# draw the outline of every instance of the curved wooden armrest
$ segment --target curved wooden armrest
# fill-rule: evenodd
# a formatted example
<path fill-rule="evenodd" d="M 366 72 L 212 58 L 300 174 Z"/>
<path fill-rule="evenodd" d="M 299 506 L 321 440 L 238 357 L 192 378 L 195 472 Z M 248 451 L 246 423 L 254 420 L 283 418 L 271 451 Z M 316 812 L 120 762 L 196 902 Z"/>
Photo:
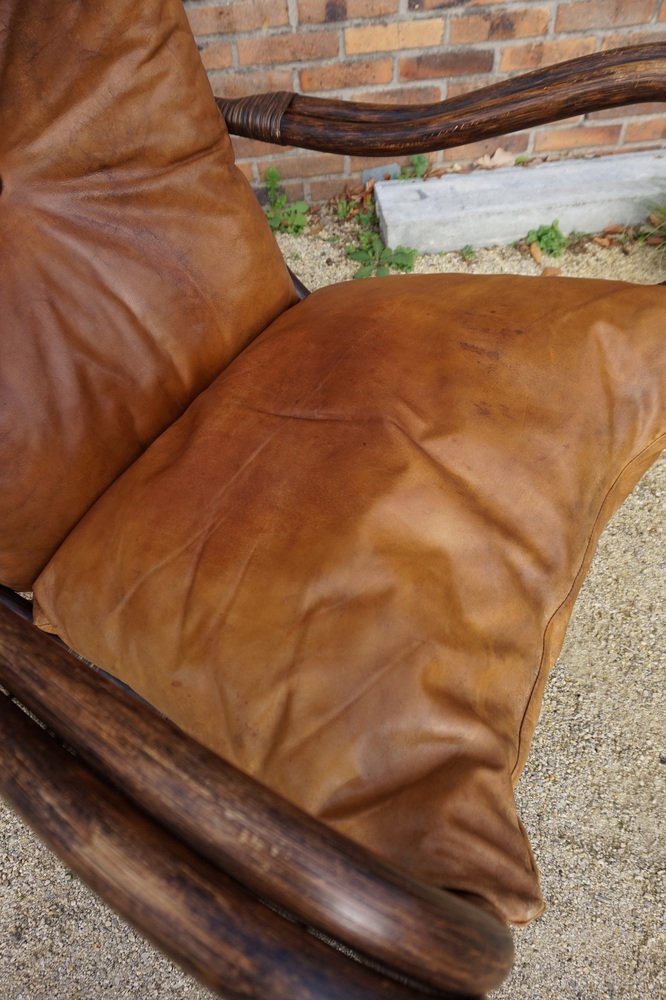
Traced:
<path fill-rule="evenodd" d="M 264 900 L 399 974 L 414 980 L 428 990 L 474 994 L 496 987 L 510 970 L 513 955 L 512 942 L 506 926 L 493 915 L 455 895 L 415 883 L 377 860 L 374 856 L 314 820 L 193 741 L 112 680 L 82 664 L 60 644 L 41 633 L 7 607 L 0 605 L 0 683 L 116 788 L 209 863 Z M 59 820 L 47 816 L 39 831 L 46 837 Z M 5 738 L 3 755 L 10 753 L 17 738 Z M 77 868 L 76 856 L 68 862 Z"/>
<path fill-rule="evenodd" d="M 231 133 L 269 142 L 343 154 L 374 156 L 423 152 L 463 145 L 576 115 L 632 103 L 666 100 L 666 42 L 621 48 L 579 58 L 538 70 L 436 104 L 392 106 L 324 99 L 280 92 L 230 100 L 218 98 L 217 102 Z"/>
<path fill-rule="evenodd" d="M 337 951 L 273 911 L 167 831 L 55 741 L 5 696 L 0 695 L 0 792 L 55 853 L 119 913 L 192 974 L 225 997 L 242 997 L 248 1000 L 350 1000 L 408 1000 L 419 994 L 412 988 L 396 982 Z"/>

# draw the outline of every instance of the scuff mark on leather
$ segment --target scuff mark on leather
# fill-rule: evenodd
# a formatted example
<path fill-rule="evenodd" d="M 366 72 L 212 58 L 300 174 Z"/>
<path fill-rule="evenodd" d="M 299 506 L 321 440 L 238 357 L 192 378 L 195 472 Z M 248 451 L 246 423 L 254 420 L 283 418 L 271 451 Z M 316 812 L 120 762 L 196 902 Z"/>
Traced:
<path fill-rule="evenodd" d="M 499 352 L 495 350 L 488 350 L 467 342 L 459 341 L 459 345 L 464 350 L 484 356 L 494 361 L 498 361 L 500 357 Z"/>

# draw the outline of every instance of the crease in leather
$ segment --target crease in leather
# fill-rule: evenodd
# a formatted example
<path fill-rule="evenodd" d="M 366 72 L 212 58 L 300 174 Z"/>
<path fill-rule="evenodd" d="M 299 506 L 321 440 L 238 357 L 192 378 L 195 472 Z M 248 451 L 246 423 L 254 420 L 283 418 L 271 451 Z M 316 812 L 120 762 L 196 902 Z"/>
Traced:
<path fill-rule="evenodd" d="M 348 796 L 343 805 L 325 807 L 320 814 L 320 818 L 329 823 L 340 822 L 350 818 L 355 820 L 361 815 L 366 816 L 378 811 L 405 791 L 414 791 L 422 785 L 430 785 L 434 775 L 444 774 L 448 777 L 455 771 L 464 754 L 468 754 L 468 747 L 463 748 L 461 740 L 460 753 L 444 763 L 434 761 L 432 766 L 421 773 L 417 777 L 391 783 L 387 782 L 385 786 L 373 789 L 372 793 L 359 793 L 358 797 Z M 481 827 L 478 835 L 481 840 L 486 839 L 493 849 L 498 849 L 496 844 Z"/>
<path fill-rule="evenodd" d="M 419 649 L 426 644 L 426 640 L 414 640 L 406 650 L 398 650 L 392 658 L 383 663 L 381 667 L 367 678 L 360 680 L 357 688 L 349 693 L 345 699 L 330 709 L 329 713 L 321 716 L 313 726 L 303 731 L 301 730 L 290 739 L 283 740 L 285 751 L 291 753 L 302 750 L 315 739 L 333 721 L 338 719 L 352 707 L 360 703 L 368 692 L 378 685 L 386 675 L 400 668 L 406 658 L 410 657 Z M 298 644 L 293 657 L 291 672 L 296 674 L 299 658 Z M 306 628 L 299 635 L 299 642 L 304 641 Z M 358 808 L 349 803 L 349 810 L 354 811 Z M 396 789 L 392 789 L 385 794 L 393 794 Z M 328 813 L 326 818 L 337 818 Z M 281 731 L 278 736 L 284 736 Z M 268 752 L 265 757 L 271 757 Z M 365 805 L 362 811 L 366 811 Z"/>
<path fill-rule="evenodd" d="M 478 512 L 479 520 L 485 523 L 489 522 L 500 531 L 504 540 L 511 538 L 522 555 L 527 551 L 531 552 L 535 563 L 540 565 L 542 571 L 546 569 L 545 554 L 536 548 L 526 532 L 519 534 L 519 525 L 511 525 L 497 505 L 491 506 L 488 498 L 482 498 L 478 491 L 470 489 L 469 471 L 466 478 L 459 470 L 453 468 L 426 447 L 425 441 L 419 440 L 397 421 L 390 417 L 384 417 L 385 422 L 399 430 L 432 466 L 444 483 L 453 483 L 464 491 L 467 508 Z M 517 565 L 512 567 L 516 574 L 515 579 L 523 582 Z"/>

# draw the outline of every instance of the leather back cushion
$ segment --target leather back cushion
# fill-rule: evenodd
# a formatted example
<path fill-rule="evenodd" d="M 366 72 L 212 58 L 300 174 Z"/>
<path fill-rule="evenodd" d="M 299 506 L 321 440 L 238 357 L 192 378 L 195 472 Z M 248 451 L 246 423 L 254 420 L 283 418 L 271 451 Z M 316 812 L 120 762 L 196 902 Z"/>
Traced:
<path fill-rule="evenodd" d="M 252 337 L 294 300 L 290 280 L 252 191 L 234 166 L 230 143 L 210 90 L 180 0 L 64 0 L 55 4 L 36 0 L 4 0 L 0 6 L 0 344 L 0 582 L 19 588 L 29 586 L 46 560 L 91 503 Z"/>
<path fill-rule="evenodd" d="M 571 608 L 604 523 L 659 451 L 664 432 L 666 290 L 595 281 L 448 275 L 352 283 L 320 291 L 276 320 L 98 502 L 58 552 L 36 585 L 40 621 L 93 661 L 125 680 L 191 734 L 309 811 L 420 879 L 485 897 L 509 919 L 520 923 L 539 913 L 542 903 L 529 845 L 516 815 L 512 788 L 527 754 L 548 670 L 558 653 Z"/>

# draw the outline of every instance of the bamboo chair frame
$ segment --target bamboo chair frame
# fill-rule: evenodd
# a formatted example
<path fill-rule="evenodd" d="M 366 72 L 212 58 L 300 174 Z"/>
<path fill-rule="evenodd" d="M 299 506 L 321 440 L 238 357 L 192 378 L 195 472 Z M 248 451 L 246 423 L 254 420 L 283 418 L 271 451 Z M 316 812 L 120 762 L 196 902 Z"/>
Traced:
<path fill-rule="evenodd" d="M 122 915 L 195 976 L 224 996 L 265 1000 L 399 1000 L 415 996 L 478 997 L 501 983 L 511 969 L 513 950 L 508 928 L 492 913 L 448 892 L 415 883 L 377 860 L 374 856 L 312 819 L 193 741 L 125 688 L 32 626 L 30 602 L 0 587 L 0 793 L 54 851 Z M 232 133 L 286 145 L 361 155 L 402 154 L 451 147 L 583 113 L 640 102 L 666 100 L 666 43 L 614 50 L 541 70 L 435 105 L 396 107 L 345 103 L 283 93 L 217 101 Z M 301 297 L 308 291 L 295 279 Z"/>

